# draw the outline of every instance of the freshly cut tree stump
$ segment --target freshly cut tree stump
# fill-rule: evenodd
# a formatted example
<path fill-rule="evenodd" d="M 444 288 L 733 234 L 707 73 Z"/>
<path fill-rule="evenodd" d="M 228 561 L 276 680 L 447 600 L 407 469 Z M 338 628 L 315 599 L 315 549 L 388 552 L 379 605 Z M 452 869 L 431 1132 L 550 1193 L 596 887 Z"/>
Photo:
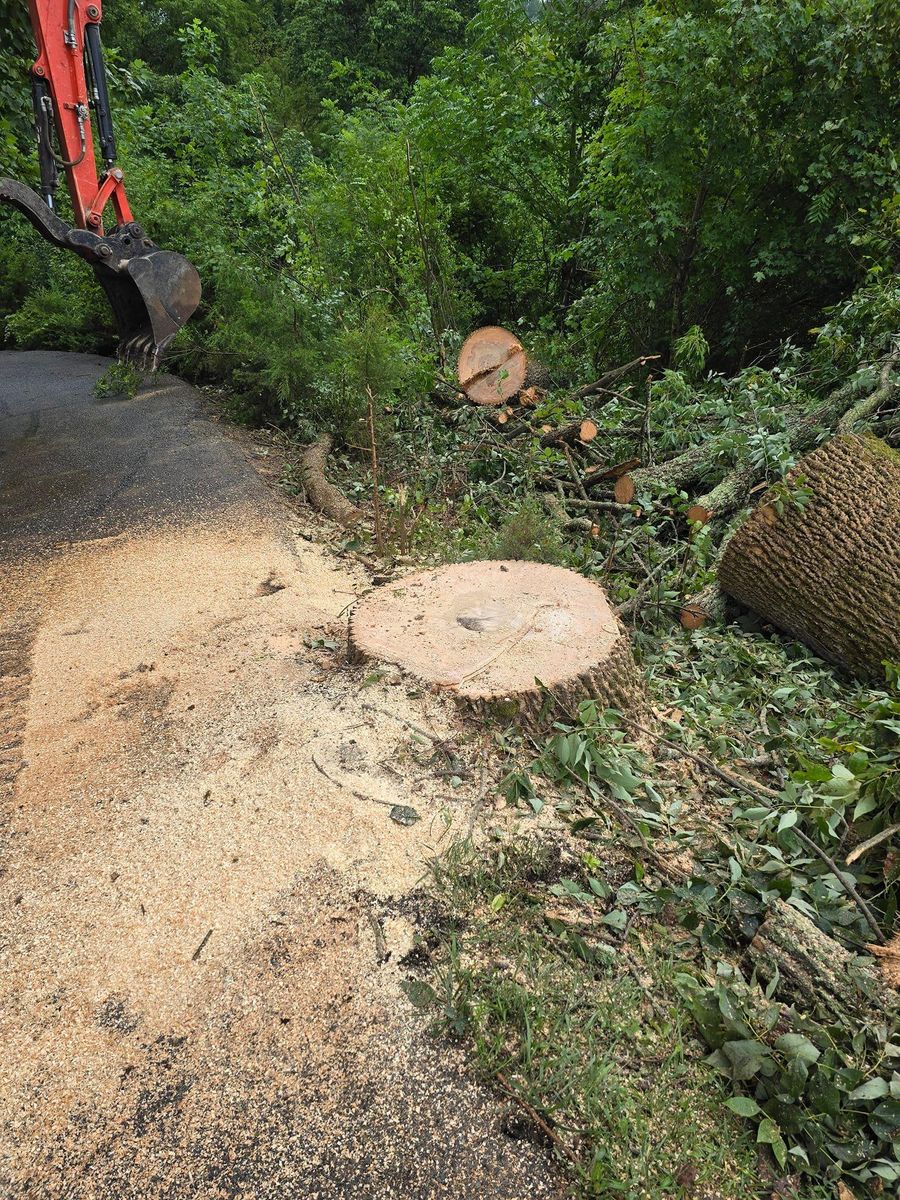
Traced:
<path fill-rule="evenodd" d="M 900 455 L 876 439 L 848 435 L 835 438 L 801 460 L 787 478 L 787 490 L 772 491 L 731 538 L 719 563 L 719 582 L 726 592 L 852 675 L 877 680 L 883 678 L 883 660 L 900 660 Z"/>
<path fill-rule="evenodd" d="M 587 697 L 634 716 L 647 708 L 642 679 L 631 654 L 628 638 L 601 588 L 576 573 L 555 566 L 523 561 L 461 563 L 414 574 L 401 581 L 371 591 L 356 605 L 350 623 L 350 648 L 357 656 L 395 663 L 412 675 L 454 695 L 465 706 L 480 714 L 519 718 L 524 724 L 539 725 L 549 710 L 551 720 L 559 716 L 547 692 L 568 712 Z"/>
<path fill-rule="evenodd" d="M 466 339 L 460 351 L 457 370 L 461 388 L 472 402 L 481 405 L 503 405 L 525 386 L 528 362 L 526 353 L 516 336 L 502 327 L 488 326 L 476 330 Z"/>

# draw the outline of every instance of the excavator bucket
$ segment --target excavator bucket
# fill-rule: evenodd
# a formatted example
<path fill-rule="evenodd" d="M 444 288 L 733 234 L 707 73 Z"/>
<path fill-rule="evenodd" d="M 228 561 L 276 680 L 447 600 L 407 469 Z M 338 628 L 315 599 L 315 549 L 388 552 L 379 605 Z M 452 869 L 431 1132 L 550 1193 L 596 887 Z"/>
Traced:
<path fill-rule="evenodd" d="M 201 294 L 201 282 L 196 268 L 180 254 L 158 248 L 135 222 L 121 225 L 104 236 L 69 225 L 60 219 L 33 190 L 14 180 L 0 178 L 0 200 L 20 210 L 49 242 L 78 254 L 91 264 L 113 310 L 119 333 L 119 357 L 147 370 L 155 370 L 168 344 L 197 307 Z"/>
<path fill-rule="evenodd" d="M 119 333 L 119 358 L 150 370 L 156 368 L 168 344 L 197 307 L 201 293 L 200 277 L 190 261 L 175 252 L 155 248 L 128 260 L 124 270 L 112 270 L 103 263 L 94 263 L 94 272 L 105 291 L 116 319 Z"/>

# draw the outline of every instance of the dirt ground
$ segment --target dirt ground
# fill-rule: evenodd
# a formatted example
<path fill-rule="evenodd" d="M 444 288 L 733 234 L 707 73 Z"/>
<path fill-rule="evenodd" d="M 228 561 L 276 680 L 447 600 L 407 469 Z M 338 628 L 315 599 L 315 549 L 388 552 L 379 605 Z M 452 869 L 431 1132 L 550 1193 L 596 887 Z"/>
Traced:
<path fill-rule="evenodd" d="M 434 1040 L 399 988 L 427 900 L 425 861 L 466 825 L 479 790 L 477 776 L 450 787 L 447 756 L 410 724 L 458 744 L 467 736 L 449 705 L 392 674 L 347 666 L 342 658 L 349 605 L 371 585 L 363 570 L 333 553 L 338 535 L 286 506 L 251 467 L 254 446 L 212 423 L 195 391 L 165 377 L 130 401 L 97 403 L 90 386 L 108 364 L 90 355 L 0 354 L 0 803 L 3 818 L 0 911 L 0 1195 L 18 1198 L 391 1198 L 536 1198 L 565 1193 L 544 1147 L 505 1136 L 503 1103 L 465 1074 L 461 1050 Z"/>

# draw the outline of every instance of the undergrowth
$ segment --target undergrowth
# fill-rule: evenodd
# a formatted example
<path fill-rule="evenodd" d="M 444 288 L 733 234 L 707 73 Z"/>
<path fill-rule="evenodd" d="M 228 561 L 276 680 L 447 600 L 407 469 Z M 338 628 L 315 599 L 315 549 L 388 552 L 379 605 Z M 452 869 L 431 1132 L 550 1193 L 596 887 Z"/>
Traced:
<path fill-rule="evenodd" d="M 874 1195 L 892 1191 L 900 1178 L 900 1027 L 897 1008 L 867 1007 L 867 943 L 895 917 L 900 870 L 886 838 L 847 868 L 834 870 L 820 855 L 843 862 L 851 848 L 886 832 L 900 819 L 900 688 L 892 669 L 882 689 L 847 685 L 799 645 L 732 627 L 642 642 L 665 745 L 649 745 L 627 721 L 588 702 L 560 717 L 546 743 L 523 745 L 514 732 L 503 735 L 511 766 L 503 786 L 507 801 L 540 818 L 543 830 L 520 845 L 490 840 L 477 851 L 463 842 L 434 865 L 435 881 L 458 925 L 438 954 L 426 1002 L 442 1006 L 444 1027 L 468 1038 L 477 1064 L 502 1092 L 505 1084 L 554 1127 L 586 1196 L 691 1194 L 714 1174 L 722 1195 L 770 1194 L 774 1185 L 802 1197 L 832 1196 L 836 1180 Z M 859 1012 L 849 1012 L 828 996 L 812 1000 L 747 950 L 766 918 L 785 902 L 848 949 L 846 970 L 861 988 Z M 759 1164 L 749 1149 L 754 1142 L 766 1152 Z M 848 890 L 848 881 L 866 905 L 867 914 Z M 728 1136 L 710 1135 L 717 1122 Z"/>
<path fill-rule="evenodd" d="M 728 1091 L 709 1080 L 687 1014 L 666 995 L 673 968 L 664 937 L 633 974 L 621 930 L 596 918 L 610 889 L 592 855 L 561 854 L 551 842 L 533 839 L 477 851 L 463 842 L 434 867 L 437 887 L 456 921 L 456 932 L 444 947 L 431 987 L 413 986 L 410 994 L 420 1006 L 441 1005 L 444 1026 L 467 1037 L 480 1072 L 501 1094 L 518 1098 L 520 1136 L 543 1137 L 528 1117 L 529 1108 L 542 1114 L 573 1158 L 568 1161 L 586 1195 L 631 1197 L 685 1194 L 686 1185 L 727 1197 L 745 1197 L 756 1175 L 753 1141 L 723 1106 Z"/>

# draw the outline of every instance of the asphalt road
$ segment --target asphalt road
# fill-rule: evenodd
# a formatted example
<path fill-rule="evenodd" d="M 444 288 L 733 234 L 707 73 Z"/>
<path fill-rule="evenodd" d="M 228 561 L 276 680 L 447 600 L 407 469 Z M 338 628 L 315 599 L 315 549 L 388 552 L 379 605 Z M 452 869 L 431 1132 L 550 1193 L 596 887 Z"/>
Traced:
<path fill-rule="evenodd" d="M 93 396 L 93 385 L 112 361 L 91 355 L 38 351 L 0 353 L 0 548 L 34 550 L 116 534 L 139 522 L 193 520 L 204 513 L 222 511 L 241 502 L 260 501 L 265 489 L 227 437 L 210 435 L 209 422 L 194 390 L 168 374 L 153 375 L 134 398 Z"/>

